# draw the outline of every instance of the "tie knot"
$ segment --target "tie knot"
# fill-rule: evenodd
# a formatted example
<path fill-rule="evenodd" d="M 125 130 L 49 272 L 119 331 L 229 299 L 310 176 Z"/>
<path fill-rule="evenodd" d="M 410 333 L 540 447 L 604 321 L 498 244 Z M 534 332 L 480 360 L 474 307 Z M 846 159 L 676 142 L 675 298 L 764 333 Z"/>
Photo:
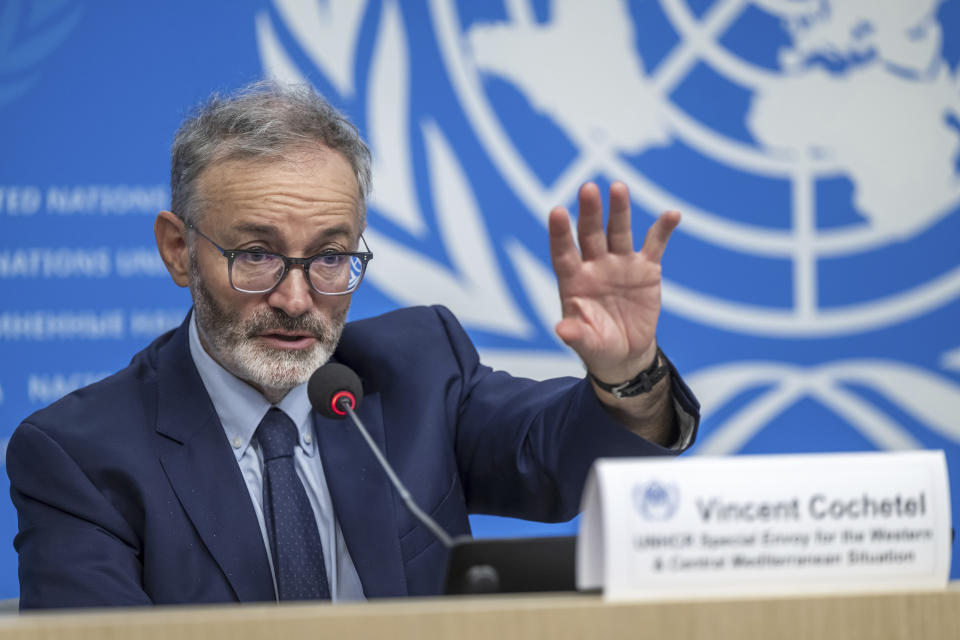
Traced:
<path fill-rule="evenodd" d="M 256 432 L 264 457 L 264 462 L 281 457 L 289 457 L 293 455 L 294 449 L 298 441 L 298 433 L 296 425 L 286 413 L 277 408 L 271 408 L 266 414 L 259 424 Z"/>

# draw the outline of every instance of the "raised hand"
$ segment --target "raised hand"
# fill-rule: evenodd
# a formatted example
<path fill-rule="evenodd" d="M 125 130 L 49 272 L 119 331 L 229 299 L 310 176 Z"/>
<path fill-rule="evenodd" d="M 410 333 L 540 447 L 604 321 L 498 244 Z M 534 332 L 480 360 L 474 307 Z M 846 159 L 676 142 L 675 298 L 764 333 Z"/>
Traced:
<path fill-rule="evenodd" d="M 607 383 L 619 383 L 633 378 L 652 363 L 656 355 L 656 330 L 660 310 L 661 288 L 661 259 L 671 233 L 680 221 L 680 214 L 674 211 L 663 213 L 649 229 L 640 252 L 634 252 L 628 188 L 618 181 L 610 187 L 610 208 L 606 233 L 603 227 L 603 208 L 600 191 L 594 183 L 587 183 L 580 189 L 577 231 L 580 249 L 575 246 L 567 209 L 558 206 L 550 212 L 549 225 L 551 254 L 560 292 L 563 317 L 555 329 L 559 337 L 577 353 L 594 376 Z M 615 402 L 600 397 L 612 406 Z"/>

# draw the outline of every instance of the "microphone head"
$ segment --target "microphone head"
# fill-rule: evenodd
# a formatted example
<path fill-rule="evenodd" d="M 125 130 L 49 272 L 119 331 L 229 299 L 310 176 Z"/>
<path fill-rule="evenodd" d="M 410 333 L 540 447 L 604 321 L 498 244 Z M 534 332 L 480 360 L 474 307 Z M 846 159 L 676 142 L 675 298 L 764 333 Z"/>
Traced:
<path fill-rule="evenodd" d="M 362 396 L 362 387 L 360 379 L 354 371 L 345 365 L 334 362 L 329 362 L 318 368 L 312 375 L 308 383 L 308 397 L 314 410 L 318 411 L 322 415 L 329 418 L 341 419 L 348 415 L 341 405 L 345 402 L 354 410 L 358 407 Z"/>

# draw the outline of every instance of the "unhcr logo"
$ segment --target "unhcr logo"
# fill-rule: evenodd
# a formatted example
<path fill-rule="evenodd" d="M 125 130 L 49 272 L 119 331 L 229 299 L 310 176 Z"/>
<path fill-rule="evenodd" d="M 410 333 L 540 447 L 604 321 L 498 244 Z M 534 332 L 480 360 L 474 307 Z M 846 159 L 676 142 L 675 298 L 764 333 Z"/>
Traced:
<path fill-rule="evenodd" d="M 662 483 L 656 480 L 635 485 L 632 494 L 634 505 L 638 513 L 646 520 L 663 521 L 671 519 L 675 513 L 679 504 L 679 491 L 675 484 Z"/>

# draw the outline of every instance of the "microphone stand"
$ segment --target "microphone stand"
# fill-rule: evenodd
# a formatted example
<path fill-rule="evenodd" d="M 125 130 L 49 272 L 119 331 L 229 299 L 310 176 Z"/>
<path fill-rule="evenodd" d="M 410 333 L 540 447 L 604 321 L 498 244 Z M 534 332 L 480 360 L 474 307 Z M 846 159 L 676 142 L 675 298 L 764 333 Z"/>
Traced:
<path fill-rule="evenodd" d="M 448 549 L 453 547 L 454 541 L 438 524 L 417 506 L 407 490 L 396 475 L 394 471 L 373 440 L 354 411 L 349 397 L 342 397 L 338 402 L 338 407 L 347 413 L 358 429 L 388 477 L 390 481 L 411 513 L 439 539 Z"/>
<path fill-rule="evenodd" d="M 575 539 L 571 537 L 492 540 L 476 541 L 467 536 L 453 538 L 416 504 L 354 411 L 352 395 L 337 398 L 335 407 L 350 417 L 409 511 L 449 550 L 447 572 L 444 589 L 447 594 L 471 594 L 492 593 L 504 590 L 511 592 L 574 590 L 574 561 Z"/>

